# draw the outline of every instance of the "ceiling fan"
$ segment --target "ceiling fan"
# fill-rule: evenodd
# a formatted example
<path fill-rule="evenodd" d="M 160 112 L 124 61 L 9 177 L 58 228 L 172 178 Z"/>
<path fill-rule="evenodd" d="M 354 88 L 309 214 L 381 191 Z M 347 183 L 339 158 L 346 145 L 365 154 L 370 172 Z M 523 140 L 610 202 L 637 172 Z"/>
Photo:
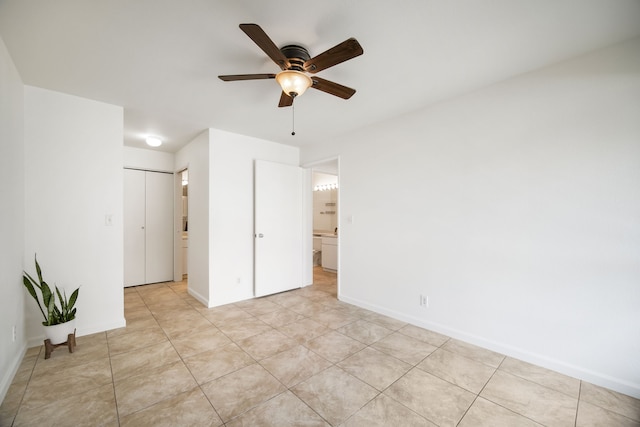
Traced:
<path fill-rule="evenodd" d="M 312 58 L 309 53 L 304 47 L 297 45 L 286 45 L 279 49 L 258 24 L 239 24 L 240 29 L 244 32 L 283 70 L 276 74 L 255 74 L 225 75 L 217 76 L 224 81 L 252 80 L 265 79 L 276 79 L 282 88 L 282 92 L 278 107 L 287 107 L 292 105 L 295 97 L 302 95 L 306 89 L 310 87 L 344 99 L 349 99 L 357 90 L 314 76 L 310 77 L 306 73 L 313 74 L 363 54 L 363 49 L 355 38 L 350 38 L 322 53 Z"/>

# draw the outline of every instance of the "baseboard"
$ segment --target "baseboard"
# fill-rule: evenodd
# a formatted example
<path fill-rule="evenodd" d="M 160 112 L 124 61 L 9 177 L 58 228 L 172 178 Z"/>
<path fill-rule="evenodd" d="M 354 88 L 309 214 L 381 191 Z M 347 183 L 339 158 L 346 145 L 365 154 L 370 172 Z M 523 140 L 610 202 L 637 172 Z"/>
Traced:
<path fill-rule="evenodd" d="M 76 335 L 80 337 L 83 336 L 107 331 L 121 328 L 126 327 L 126 319 L 123 317 L 117 321 L 95 325 L 91 325 L 88 327 L 84 327 L 78 328 Z"/>
<path fill-rule="evenodd" d="M 20 366 L 28 347 L 26 343 L 25 343 L 20 351 L 18 351 L 15 358 L 10 361 L 9 369 L 5 371 L 0 380 L 0 403 L 4 401 L 10 386 Z"/>
<path fill-rule="evenodd" d="M 190 295 L 196 299 L 200 302 L 206 307 L 210 308 L 208 299 L 192 289 L 188 287 L 187 291 L 188 291 L 189 296 Z"/>
<path fill-rule="evenodd" d="M 115 329 L 126 327 L 126 321 L 124 317 L 116 322 L 104 323 L 106 324 L 91 325 L 87 327 L 83 327 L 77 328 L 76 335 L 78 337 L 89 335 Z M 34 337 L 28 338 L 27 343 L 27 348 L 30 348 L 38 346 L 43 345 L 45 339 L 44 334 Z"/>
<path fill-rule="evenodd" d="M 340 295 L 340 300 L 374 312 L 388 316 L 459 340 L 530 363 L 569 376 L 636 398 L 640 398 L 640 384 L 632 383 L 623 379 L 613 377 L 539 354 L 535 353 L 504 343 L 494 341 L 440 324 L 411 316 L 357 299 Z"/>
<path fill-rule="evenodd" d="M 234 303 L 244 301 L 251 299 L 256 298 L 252 292 L 247 294 L 241 295 L 233 295 L 232 297 L 221 300 L 211 300 L 210 304 L 209 304 L 208 308 L 212 308 Z"/>

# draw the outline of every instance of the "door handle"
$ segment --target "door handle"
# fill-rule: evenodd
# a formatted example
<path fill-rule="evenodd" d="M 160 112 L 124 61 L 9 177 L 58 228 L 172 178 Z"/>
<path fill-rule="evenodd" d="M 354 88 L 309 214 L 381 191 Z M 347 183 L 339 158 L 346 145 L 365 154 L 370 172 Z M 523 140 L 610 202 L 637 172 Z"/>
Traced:
<path fill-rule="evenodd" d="M 263 238 L 265 236 L 261 233 L 260 233 L 256 236 L 259 238 Z"/>

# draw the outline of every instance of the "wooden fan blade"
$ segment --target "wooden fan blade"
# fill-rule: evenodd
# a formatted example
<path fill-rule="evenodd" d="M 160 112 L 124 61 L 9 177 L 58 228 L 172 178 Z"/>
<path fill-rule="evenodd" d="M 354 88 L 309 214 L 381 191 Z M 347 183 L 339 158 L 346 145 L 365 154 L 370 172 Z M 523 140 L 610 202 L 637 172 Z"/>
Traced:
<path fill-rule="evenodd" d="M 285 107 L 292 106 L 293 104 L 294 98 L 288 95 L 283 91 L 282 90 L 278 107 Z"/>
<path fill-rule="evenodd" d="M 241 75 L 222 75 L 218 76 L 221 80 L 226 81 L 250 80 L 267 79 L 271 79 L 275 78 L 275 74 L 245 74 Z"/>
<path fill-rule="evenodd" d="M 312 58 L 305 62 L 304 67 L 305 71 L 311 73 L 315 73 L 333 66 L 363 54 L 363 49 L 359 43 L 355 38 L 349 38 L 343 42 L 324 52 Z"/>
<path fill-rule="evenodd" d="M 240 24 L 239 26 L 241 30 L 245 32 L 281 69 L 285 70 L 289 68 L 290 64 L 288 59 L 280 50 L 258 24 Z"/>
<path fill-rule="evenodd" d="M 311 87 L 313 88 L 330 94 L 344 99 L 349 99 L 352 95 L 356 93 L 356 90 L 315 76 L 311 78 L 313 83 Z"/>

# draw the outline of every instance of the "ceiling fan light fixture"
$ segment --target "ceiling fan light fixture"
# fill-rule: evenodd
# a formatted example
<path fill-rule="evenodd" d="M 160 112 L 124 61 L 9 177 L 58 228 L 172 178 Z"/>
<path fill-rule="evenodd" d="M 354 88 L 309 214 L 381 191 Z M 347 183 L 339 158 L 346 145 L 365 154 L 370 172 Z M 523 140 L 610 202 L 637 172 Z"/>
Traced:
<path fill-rule="evenodd" d="M 280 85 L 284 93 L 293 97 L 301 96 L 313 83 L 310 77 L 302 72 L 294 70 L 286 70 L 277 74 L 275 78 Z"/>

